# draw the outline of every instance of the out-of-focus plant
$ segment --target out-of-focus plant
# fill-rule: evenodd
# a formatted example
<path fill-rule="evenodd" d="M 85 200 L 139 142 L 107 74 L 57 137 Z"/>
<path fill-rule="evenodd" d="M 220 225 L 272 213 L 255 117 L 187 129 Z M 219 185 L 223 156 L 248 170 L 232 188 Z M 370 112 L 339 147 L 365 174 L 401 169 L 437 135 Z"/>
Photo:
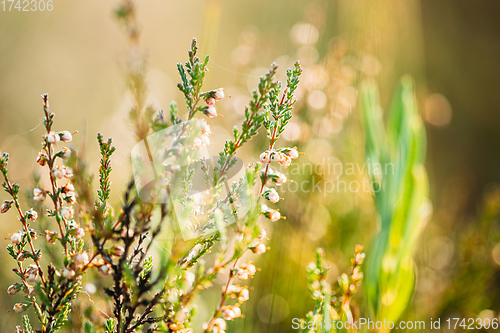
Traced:
<path fill-rule="evenodd" d="M 406 75 L 401 80 L 394 96 L 392 104 L 387 115 L 387 122 L 384 126 L 384 116 L 381 107 L 376 83 L 370 79 L 362 82 L 360 89 L 360 106 L 366 138 L 366 158 L 368 172 L 373 188 L 374 198 L 380 222 L 380 230 L 375 238 L 367 259 L 364 288 L 368 304 L 375 317 L 380 320 L 396 321 L 410 303 L 415 287 L 415 265 L 412 257 L 416 248 L 419 237 L 430 214 L 431 207 L 428 198 L 428 181 L 424 164 L 426 146 L 425 131 L 417 108 L 413 80 Z"/>
<path fill-rule="evenodd" d="M 309 283 L 309 289 L 315 302 L 314 310 L 307 313 L 306 318 L 293 323 L 300 332 L 355 332 L 359 315 L 359 310 L 353 299 L 353 297 L 361 283 L 364 274 L 360 270 L 365 257 L 362 245 L 356 245 L 354 256 L 351 260 L 351 266 L 348 274 L 344 273 L 338 278 L 338 288 L 332 288 L 331 284 L 327 282 L 327 275 L 329 268 L 324 259 L 325 254 L 323 249 L 317 249 L 315 261 L 310 263 L 307 268 L 307 276 Z M 336 322 L 341 321 L 341 326 Z"/>

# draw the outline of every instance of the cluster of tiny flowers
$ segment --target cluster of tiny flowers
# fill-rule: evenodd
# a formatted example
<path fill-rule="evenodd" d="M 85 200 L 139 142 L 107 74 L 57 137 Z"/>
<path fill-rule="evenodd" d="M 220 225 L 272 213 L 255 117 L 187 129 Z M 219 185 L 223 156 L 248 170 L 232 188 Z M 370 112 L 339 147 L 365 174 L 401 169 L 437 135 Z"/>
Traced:
<path fill-rule="evenodd" d="M 199 148 L 206 147 L 210 144 L 210 140 L 209 136 L 210 136 L 212 132 L 211 131 L 210 126 L 204 119 L 200 119 L 199 121 L 198 119 L 198 125 L 201 131 L 200 132 L 199 136 L 195 138 L 193 144 L 194 148 L 198 149 Z"/>
<path fill-rule="evenodd" d="M 287 167 L 291 165 L 292 161 L 299 157 L 299 153 L 296 148 L 282 148 L 277 150 L 271 149 L 264 152 L 260 155 L 260 162 L 267 166 L 263 171 L 263 179 L 269 180 L 277 186 L 280 186 L 287 182 L 287 177 L 279 171 L 273 171 L 269 166 L 271 162 L 277 162 L 282 166 Z M 261 208 L 262 214 L 273 222 L 277 222 L 280 218 L 285 219 L 278 210 L 273 209 L 262 203 Z M 278 203 L 281 199 L 276 189 L 263 186 L 262 191 L 262 196 L 272 204 Z"/>
<path fill-rule="evenodd" d="M 219 89 L 214 90 L 207 93 L 206 96 L 205 101 L 206 105 L 203 109 L 203 113 L 209 118 L 213 118 L 217 116 L 217 109 L 214 102 L 222 100 L 225 96 L 224 91 L 223 93 L 223 88 L 219 88 Z"/>

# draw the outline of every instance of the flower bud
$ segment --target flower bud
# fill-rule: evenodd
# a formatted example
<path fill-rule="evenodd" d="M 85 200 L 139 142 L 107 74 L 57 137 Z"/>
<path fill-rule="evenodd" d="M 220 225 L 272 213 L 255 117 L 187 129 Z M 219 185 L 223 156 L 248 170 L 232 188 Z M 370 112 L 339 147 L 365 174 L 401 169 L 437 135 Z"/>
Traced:
<path fill-rule="evenodd" d="M 33 199 L 38 202 L 40 202 L 44 201 L 46 196 L 46 192 L 44 190 L 37 188 L 36 187 L 33 191 Z"/>
<path fill-rule="evenodd" d="M 299 155 L 297 149 L 293 148 L 294 149 L 289 150 L 287 153 L 288 156 L 293 160 L 299 157 Z"/>
<path fill-rule="evenodd" d="M 79 268 L 84 266 L 84 265 L 88 264 L 89 260 L 88 254 L 85 252 L 81 253 L 79 253 L 75 255 L 74 260 L 75 266 Z"/>
<path fill-rule="evenodd" d="M 217 116 L 217 110 L 215 106 L 207 106 L 209 107 L 205 107 L 203 113 L 209 118 L 213 118 Z"/>
<path fill-rule="evenodd" d="M 205 103 L 209 106 L 214 106 L 215 104 L 215 99 L 211 97 L 210 97 L 206 99 L 205 98 Z"/>
<path fill-rule="evenodd" d="M 6 213 L 11 207 L 14 202 L 13 200 L 6 200 L 1 206 L 1 213 Z"/>
<path fill-rule="evenodd" d="M 260 243 L 260 244 L 253 248 L 252 251 L 257 254 L 262 254 L 266 252 L 266 246 L 262 243 Z"/>
<path fill-rule="evenodd" d="M 20 291 L 21 287 L 21 285 L 19 284 L 13 284 L 8 287 L 7 292 L 8 295 L 14 295 Z"/>
<path fill-rule="evenodd" d="M 42 152 L 39 152 L 39 156 L 38 154 L 36 161 L 40 166 L 45 166 L 48 158 L 46 154 Z"/>
<path fill-rule="evenodd" d="M 16 303 L 13 308 L 14 311 L 19 314 L 19 313 L 23 313 L 25 310 L 25 305 L 22 303 Z"/>
<path fill-rule="evenodd" d="M 58 134 L 60 138 L 63 142 L 68 142 L 72 141 L 72 134 L 68 131 L 61 131 L 63 132 L 59 132 Z"/>
<path fill-rule="evenodd" d="M 223 93 L 223 88 L 220 88 L 215 91 L 214 96 L 215 100 L 218 101 L 224 98 L 225 96 L 224 91 Z"/>
<path fill-rule="evenodd" d="M 32 209 L 31 209 L 25 212 L 25 218 L 28 219 L 29 219 L 34 222 L 35 221 L 37 220 L 38 216 L 37 212 Z"/>
<path fill-rule="evenodd" d="M 37 275 L 35 274 L 29 274 L 28 279 L 27 277 L 26 281 L 31 284 L 35 284 L 37 279 Z"/>
<path fill-rule="evenodd" d="M 22 234 L 18 232 L 15 233 L 10 236 L 11 242 L 13 244 L 20 244 L 22 240 Z"/>
<path fill-rule="evenodd" d="M 54 144 L 60 141 L 60 136 L 54 132 L 52 131 L 46 135 L 47 141 L 52 144 Z"/>
<path fill-rule="evenodd" d="M 70 279 L 74 277 L 75 275 L 75 271 L 71 269 L 65 268 L 62 273 L 63 277 L 67 278 L 65 279 Z"/>
<path fill-rule="evenodd" d="M 124 253 L 124 248 L 121 246 L 115 246 L 112 250 L 112 254 L 116 256 L 121 257 Z"/>
<path fill-rule="evenodd" d="M 61 216 L 65 219 L 68 220 L 72 219 L 74 215 L 74 210 L 72 207 L 64 206 L 63 206 L 60 211 Z"/>
<path fill-rule="evenodd" d="M 112 270 L 111 266 L 108 264 L 104 264 L 106 265 L 101 265 L 99 268 L 99 270 L 103 275 L 107 275 L 111 274 Z"/>

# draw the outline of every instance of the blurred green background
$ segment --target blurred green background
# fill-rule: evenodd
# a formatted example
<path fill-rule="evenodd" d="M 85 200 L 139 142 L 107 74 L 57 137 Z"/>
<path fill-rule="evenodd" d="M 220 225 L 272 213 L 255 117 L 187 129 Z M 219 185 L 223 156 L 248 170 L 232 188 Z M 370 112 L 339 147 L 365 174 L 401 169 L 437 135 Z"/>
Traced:
<path fill-rule="evenodd" d="M 363 136 L 356 104 L 356 90 L 360 77 L 374 77 L 378 80 L 383 106 L 387 105 L 398 78 L 407 72 L 415 78 L 420 111 L 425 122 L 428 138 L 427 164 L 434 214 L 423 234 L 416 256 L 418 267 L 417 290 L 411 307 L 405 316 L 414 319 L 458 317 L 499 316 L 500 307 L 500 232 L 498 222 L 500 199 L 500 110 L 500 43 L 499 2 L 484 0 L 401 1 L 397 0 L 263 1 L 192 0 L 188 1 L 152 0 L 137 2 L 142 36 L 141 44 L 149 51 L 151 101 L 160 108 L 166 108 L 171 100 L 183 101 L 175 86 L 178 81 L 175 64 L 186 59 L 186 51 L 193 36 L 197 37 L 203 53 L 212 54 L 207 88 L 223 87 L 232 98 L 219 103 L 219 110 L 225 117 L 213 121 L 220 140 L 242 116 L 242 110 L 257 79 L 274 60 L 281 66 L 280 73 L 296 59 L 300 59 L 305 69 L 295 112 L 297 116 L 285 138 L 307 154 L 297 163 L 363 163 Z M 0 12 L 0 150 L 11 154 L 11 177 L 28 190 L 32 182 L 41 134 L 41 93 L 49 93 L 52 112 L 56 113 L 56 128 L 79 132 L 72 144 L 89 160 L 91 170 L 97 170 L 99 154 L 95 138 L 97 131 L 112 137 L 117 148 L 113 162 L 114 201 L 119 202 L 118 193 L 130 174 L 129 153 L 135 142 L 126 120 L 129 102 L 124 70 L 127 42 L 112 13 L 117 1 L 55 1 L 53 12 Z M 295 192 L 288 190 L 280 210 L 288 218 L 269 226 L 271 251 L 258 258 L 257 265 L 262 269 L 251 283 L 254 290 L 243 308 L 245 318 L 229 324 L 230 332 L 290 332 L 291 318 L 302 317 L 314 305 L 308 294 L 305 267 L 313 258 L 314 248 L 324 247 L 331 265 L 330 280 L 347 269 L 355 243 L 369 245 L 376 228 L 375 210 L 370 193 L 342 193 Z M 7 312 L 16 302 L 16 297 L 0 293 L 0 332 L 10 332 L 21 317 Z M 5 290 L 15 279 L 7 253 L 0 251 L 0 290 Z M 200 316 L 206 316 L 216 301 L 220 287 L 215 286 L 214 291 L 202 294 Z M 17 230 L 12 215 L 0 215 L 0 232 L 5 235 Z M 304 170 L 289 178 L 300 181 L 331 177 Z M 260 152 L 257 148 L 249 154 L 256 160 Z M 357 174 L 346 179 L 363 179 L 367 175 Z M 2 237 L 3 248 L 9 242 Z M 361 292 L 357 302 L 363 303 Z"/>

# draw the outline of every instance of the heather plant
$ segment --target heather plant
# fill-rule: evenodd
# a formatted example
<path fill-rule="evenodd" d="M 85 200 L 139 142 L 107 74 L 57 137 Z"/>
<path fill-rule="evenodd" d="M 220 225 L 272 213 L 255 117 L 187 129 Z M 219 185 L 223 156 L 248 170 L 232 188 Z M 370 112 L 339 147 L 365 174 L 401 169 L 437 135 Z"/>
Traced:
<path fill-rule="evenodd" d="M 139 45 L 139 35 L 133 2 L 125 1 L 116 13 L 126 29 L 132 47 L 127 67 L 133 104 L 130 117 L 137 140 L 143 142 L 150 156 L 156 179 L 145 188 L 140 184 L 142 173 L 149 165 L 135 165 L 135 173 L 123 193 L 121 206 L 113 208 L 110 202 L 112 188 L 110 179 L 114 149 L 112 138 L 105 140 L 101 133 L 97 137 L 101 158 L 98 174 L 98 188 L 95 192 L 85 162 L 76 150 L 61 145 L 71 142 L 76 132 L 56 131 L 47 93 L 42 95 L 45 131 L 37 164 L 47 169 L 49 183 L 39 180 L 28 202 L 35 207 L 23 212 L 19 185 L 8 178 L 8 153 L 2 153 L 0 168 L 4 178 L 4 188 L 10 198 L 2 204 L 2 214 L 12 209 L 17 213 L 21 229 L 9 235 L 11 243 L 7 249 L 15 263 L 14 272 L 19 279 L 8 288 L 8 295 L 21 293 L 25 300 L 14 305 L 13 312 L 21 313 L 33 307 L 36 319 L 23 315 L 23 327 L 16 328 L 20 332 L 53 332 L 66 329 L 89 332 L 193 332 L 193 320 L 196 313 L 195 295 L 211 287 L 217 276 L 227 273 L 226 280 L 213 313 L 203 326 L 203 332 L 226 332 L 227 322 L 242 317 L 243 303 L 249 299 L 250 287 L 245 283 L 259 271 L 249 257 L 252 253 L 259 255 L 266 252 L 266 233 L 258 219 L 261 215 L 273 222 L 284 218 L 279 210 L 271 207 L 282 199 L 276 189 L 287 181 L 286 176 L 272 168 L 273 164 L 289 167 L 299 155 L 294 147 L 279 146 L 278 141 L 291 118 L 301 68 L 298 62 L 289 70 L 284 84 L 274 79 L 277 67 L 274 63 L 268 73 L 260 78 L 259 84 L 245 110 L 242 125 L 234 128 L 232 139 L 227 140 L 222 151 L 213 160 L 203 153 L 210 143 L 211 127 L 204 118 L 214 119 L 218 114 L 216 103 L 225 98 L 224 89 L 203 90 L 204 77 L 208 70 L 209 56 L 200 59 L 197 54 L 197 42 L 193 38 L 186 63 L 177 65 L 181 80 L 178 87 L 184 96 L 186 108 L 185 117 L 175 103 L 171 104 L 168 116 L 147 103 L 147 60 Z M 237 163 L 236 152 L 262 129 L 266 132 L 268 147 L 260 156 L 258 161 L 244 167 L 242 176 L 229 183 L 228 174 Z M 80 317 L 70 315 L 77 303 L 81 304 L 82 281 L 89 281 L 102 290 L 99 310 L 77 308 Z M 197 171 L 201 171 L 208 194 L 201 199 L 197 195 Z M 37 230 L 37 216 L 43 217 L 47 230 Z M 161 145 L 150 145 L 152 137 L 162 137 Z M 246 205 L 245 214 L 237 214 L 241 205 Z M 47 249 L 48 255 L 42 259 L 42 249 Z M 187 230 L 192 237 L 184 237 Z"/>

